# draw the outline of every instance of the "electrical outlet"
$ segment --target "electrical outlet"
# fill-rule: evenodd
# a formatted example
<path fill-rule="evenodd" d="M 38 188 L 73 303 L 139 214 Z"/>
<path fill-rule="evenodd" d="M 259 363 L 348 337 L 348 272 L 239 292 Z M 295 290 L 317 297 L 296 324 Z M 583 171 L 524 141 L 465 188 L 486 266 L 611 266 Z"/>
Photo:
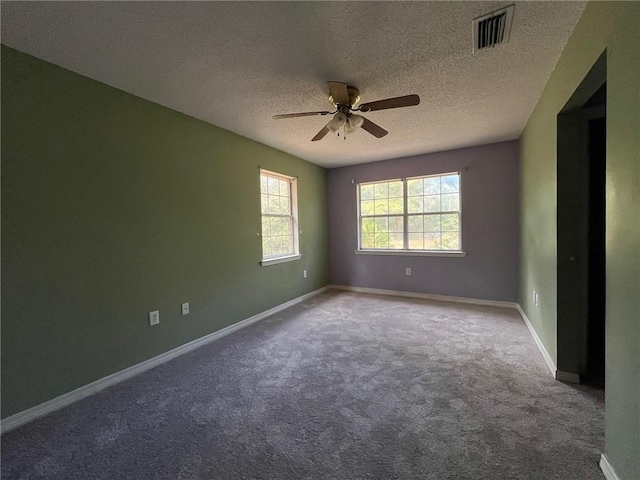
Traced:
<path fill-rule="evenodd" d="M 405 272 L 407 276 L 411 276 L 412 275 L 412 271 L 410 267 L 409 269 L 408 266 L 405 270 Z"/>
<path fill-rule="evenodd" d="M 181 306 L 182 314 L 183 316 L 189 314 L 189 303 L 182 303 Z"/>
<path fill-rule="evenodd" d="M 157 310 L 155 311 L 149 312 L 149 325 L 151 326 L 158 325 L 159 323 L 159 311 Z"/>
<path fill-rule="evenodd" d="M 303 278 L 307 278 L 307 270 L 303 270 Z"/>

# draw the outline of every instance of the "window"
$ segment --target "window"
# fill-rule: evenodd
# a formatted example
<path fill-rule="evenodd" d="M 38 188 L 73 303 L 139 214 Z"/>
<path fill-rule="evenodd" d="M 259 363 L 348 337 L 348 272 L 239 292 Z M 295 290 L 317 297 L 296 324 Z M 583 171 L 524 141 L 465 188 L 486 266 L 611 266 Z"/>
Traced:
<path fill-rule="evenodd" d="M 359 251 L 416 252 L 461 252 L 460 173 L 448 173 L 444 174 L 359 184 Z"/>
<path fill-rule="evenodd" d="M 266 265 L 299 259 L 297 215 L 297 201 L 296 178 L 260 169 L 261 208 L 262 220 L 262 265 Z"/>

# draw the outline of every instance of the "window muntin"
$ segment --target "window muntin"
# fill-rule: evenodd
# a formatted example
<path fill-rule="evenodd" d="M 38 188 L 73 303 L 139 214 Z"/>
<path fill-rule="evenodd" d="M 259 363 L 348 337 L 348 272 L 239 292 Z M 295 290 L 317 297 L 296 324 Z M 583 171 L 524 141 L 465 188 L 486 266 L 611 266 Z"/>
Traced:
<path fill-rule="evenodd" d="M 461 251 L 460 173 L 448 173 L 443 174 L 359 184 L 359 204 L 360 220 L 359 249 L 365 250 Z"/>
<path fill-rule="evenodd" d="M 261 207 L 262 221 L 262 246 L 263 260 L 269 260 L 298 254 L 297 217 L 297 210 L 296 179 L 291 177 L 261 169 L 260 174 Z"/>

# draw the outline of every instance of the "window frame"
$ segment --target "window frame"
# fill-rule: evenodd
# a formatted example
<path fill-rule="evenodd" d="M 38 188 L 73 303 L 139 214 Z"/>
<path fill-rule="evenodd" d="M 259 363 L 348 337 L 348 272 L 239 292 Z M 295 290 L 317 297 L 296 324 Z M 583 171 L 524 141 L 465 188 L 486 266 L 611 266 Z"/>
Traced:
<path fill-rule="evenodd" d="M 273 265 L 298 260 L 302 257 L 299 246 L 299 224 L 298 207 L 297 184 L 297 177 L 295 177 L 276 172 L 259 167 L 258 183 L 260 191 L 260 233 L 259 231 L 261 254 L 261 259 L 260 264 L 264 266 Z M 265 257 L 264 252 L 264 233 L 262 229 L 262 221 L 265 215 L 271 217 L 281 217 L 290 218 L 292 234 L 292 247 L 293 253 L 279 254 Z M 265 176 L 287 181 L 289 188 L 290 215 L 276 214 L 266 214 L 262 212 L 262 191 L 261 182 L 263 175 Z"/>
<path fill-rule="evenodd" d="M 357 245 L 356 254 L 375 255 L 424 256 L 457 257 L 466 257 L 467 253 L 463 249 L 462 222 L 462 189 L 463 177 L 461 171 L 446 172 L 407 177 L 384 179 L 372 181 L 357 183 L 356 188 L 357 218 Z M 437 212 L 431 214 L 438 214 L 457 213 L 459 217 L 459 250 L 441 250 L 409 249 L 409 230 L 408 232 L 409 217 L 413 215 L 424 215 L 429 213 L 424 213 L 408 214 L 408 189 L 407 185 L 409 180 L 420 179 L 432 177 L 441 177 L 454 174 L 459 176 L 459 186 L 458 190 L 459 198 L 459 207 L 457 211 Z M 404 206 L 402 214 L 393 214 L 379 215 L 384 217 L 399 216 L 403 218 L 403 249 L 388 249 L 362 248 L 362 234 L 361 189 L 362 185 L 370 185 L 397 181 L 401 181 L 403 186 L 403 202 Z M 376 218 L 376 215 L 367 215 L 366 218 Z"/>

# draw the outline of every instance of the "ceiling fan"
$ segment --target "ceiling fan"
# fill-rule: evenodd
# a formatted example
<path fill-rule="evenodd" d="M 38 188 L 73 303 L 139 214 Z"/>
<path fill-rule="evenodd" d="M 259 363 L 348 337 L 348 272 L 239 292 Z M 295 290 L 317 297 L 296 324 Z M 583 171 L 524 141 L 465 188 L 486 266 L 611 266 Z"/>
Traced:
<path fill-rule="evenodd" d="M 333 115 L 332 119 L 313 137 L 312 141 L 322 140 L 330 132 L 338 132 L 343 126 L 345 136 L 361 128 L 365 130 L 377 138 L 381 138 L 388 134 L 386 130 L 360 115 L 351 112 L 366 112 L 418 105 L 421 99 L 416 94 L 386 99 L 362 104 L 356 108 L 360 98 L 358 89 L 340 82 L 327 81 L 329 89 L 329 100 L 336 109 L 332 111 L 324 111 L 308 112 L 274 115 L 273 119 L 281 119 L 297 117 Z"/>

